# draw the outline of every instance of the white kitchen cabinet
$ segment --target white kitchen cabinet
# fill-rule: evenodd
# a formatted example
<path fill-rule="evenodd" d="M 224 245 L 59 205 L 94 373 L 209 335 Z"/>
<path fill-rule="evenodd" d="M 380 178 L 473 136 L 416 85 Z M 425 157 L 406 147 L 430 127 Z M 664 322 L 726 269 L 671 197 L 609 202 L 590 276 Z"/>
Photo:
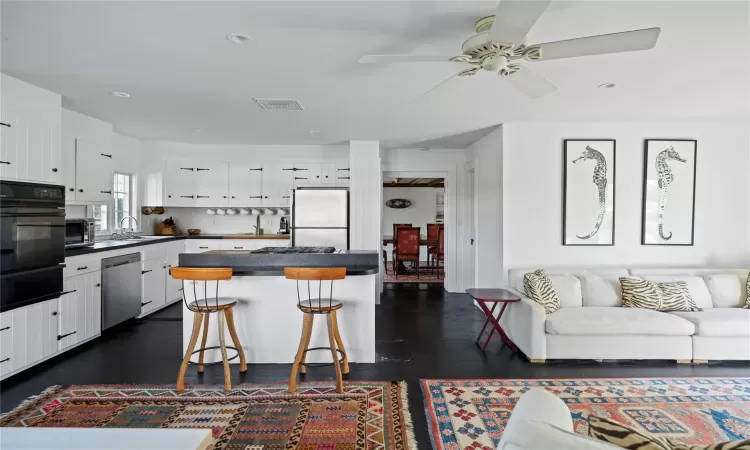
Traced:
<path fill-rule="evenodd" d="M 164 185 L 163 181 L 164 177 L 162 170 L 157 172 L 151 172 L 144 175 L 144 187 L 143 206 L 149 206 L 153 207 L 162 206 L 165 204 L 164 199 Z"/>
<path fill-rule="evenodd" d="M 222 239 L 220 246 L 220 250 L 244 250 L 248 251 L 255 250 L 266 247 L 287 247 L 291 244 L 289 239 Z"/>
<path fill-rule="evenodd" d="M 142 262 L 142 300 L 141 304 L 142 308 L 141 315 L 146 314 L 166 304 L 166 264 L 164 260 L 158 258 Z"/>
<path fill-rule="evenodd" d="M 58 350 L 60 351 L 101 334 L 101 270 L 64 279 L 64 294 L 59 298 L 58 315 L 59 319 L 58 326 Z"/>
<path fill-rule="evenodd" d="M 187 239 L 186 242 L 186 253 L 200 253 L 213 250 L 220 250 L 222 243 L 222 239 Z"/>
<path fill-rule="evenodd" d="M 323 185 L 336 185 L 336 163 L 321 163 L 320 182 Z"/>
<path fill-rule="evenodd" d="M 86 202 L 109 203 L 113 202 L 114 166 L 114 156 L 111 148 L 107 142 L 84 138 L 85 139 L 76 139 L 76 151 L 75 202 Z"/>
<path fill-rule="evenodd" d="M 14 311 L 8 311 L 0 314 L 0 376 L 3 376 L 15 370 L 13 367 L 17 362 L 17 358 L 14 354 L 14 336 L 17 332 L 14 322 Z"/>
<path fill-rule="evenodd" d="M 335 164 L 335 183 L 338 185 L 344 185 L 348 186 L 350 183 L 350 169 L 348 164 Z"/>
<path fill-rule="evenodd" d="M 62 170 L 62 177 L 61 182 L 65 187 L 65 200 L 68 202 L 73 202 L 76 198 L 76 139 L 72 137 L 64 136 L 62 138 L 62 151 L 63 155 Z"/>
<path fill-rule="evenodd" d="M 165 166 L 165 179 L 164 181 L 166 193 L 165 206 L 195 206 L 196 185 L 195 166 L 187 161 L 175 161 L 166 161 Z"/>
<path fill-rule="evenodd" d="M 3 74 L 0 86 L 2 101 L 0 105 L 0 167 L 0 178 L 27 181 L 59 184 L 62 178 L 61 123 L 61 96 Z"/>
<path fill-rule="evenodd" d="M 170 268 L 179 266 L 179 253 L 185 253 L 185 241 L 177 241 L 173 242 L 167 243 L 166 256 L 166 269 L 165 273 L 166 281 L 166 302 L 170 303 L 175 300 L 182 299 L 182 284 L 181 280 L 172 278 L 169 272 Z"/>
<path fill-rule="evenodd" d="M 59 301 L 56 299 L 35 304 L 26 308 L 26 320 L 25 365 L 27 366 L 43 360 L 58 352 L 58 319 Z"/>
<path fill-rule="evenodd" d="M 227 205 L 229 201 L 229 167 L 228 163 L 198 163 L 195 168 L 195 188 L 196 200 L 195 204 L 198 206 L 214 206 Z"/>
<path fill-rule="evenodd" d="M 263 166 L 256 164 L 237 164 L 231 163 L 229 166 L 229 189 L 230 199 L 229 204 L 233 206 L 253 206 L 263 204 L 264 192 L 264 170 Z"/>
<path fill-rule="evenodd" d="M 312 184 L 316 184 L 315 177 L 319 177 L 320 169 L 319 165 L 303 163 L 295 163 L 284 168 L 284 170 L 289 170 L 293 172 L 293 188 L 296 188 Z"/>
<path fill-rule="evenodd" d="M 291 191 L 294 187 L 294 173 L 299 172 L 292 170 L 294 166 L 290 164 L 272 164 L 264 167 L 263 186 L 264 195 L 263 204 L 271 206 L 286 206 L 290 205 Z"/>

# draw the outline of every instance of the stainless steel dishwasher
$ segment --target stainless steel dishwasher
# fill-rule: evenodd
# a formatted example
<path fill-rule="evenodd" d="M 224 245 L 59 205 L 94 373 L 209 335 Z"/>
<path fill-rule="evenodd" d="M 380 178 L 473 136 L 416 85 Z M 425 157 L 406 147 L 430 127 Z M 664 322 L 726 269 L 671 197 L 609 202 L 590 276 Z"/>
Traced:
<path fill-rule="evenodd" d="M 141 266 L 141 253 L 135 253 L 120 256 L 102 259 L 102 330 L 107 329 L 124 321 L 138 316 L 141 312 L 142 279 Z"/>

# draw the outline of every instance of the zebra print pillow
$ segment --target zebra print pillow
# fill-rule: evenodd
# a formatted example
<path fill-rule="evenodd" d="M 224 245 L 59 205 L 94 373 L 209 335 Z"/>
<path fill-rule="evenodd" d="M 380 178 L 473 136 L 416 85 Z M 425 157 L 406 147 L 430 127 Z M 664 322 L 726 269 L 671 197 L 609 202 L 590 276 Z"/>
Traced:
<path fill-rule="evenodd" d="M 525 274 L 523 279 L 525 292 L 527 296 L 545 308 L 545 314 L 550 314 L 559 309 L 561 305 L 559 297 L 552 284 L 549 278 L 543 270 L 538 270 Z"/>
<path fill-rule="evenodd" d="M 747 293 L 746 304 L 744 307 L 746 309 L 750 309 L 750 274 L 749 272 L 746 284 L 746 289 Z"/>
<path fill-rule="evenodd" d="M 702 311 L 697 306 L 691 296 L 686 282 L 666 282 L 658 283 L 637 278 L 631 277 L 621 277 L 620 280 L 622 292 L 623 306 L 628 307 L 649 309 L 659 311 Z"/>
<path fill-rule="evenodd" d="M 589 415 L 588 419 L 589 427 L 589 436 L 601 441 L 616 445 L 625 449 L 650 450 L 746 450 L 750 449 L 750 440 L 736 441 L 713 444 L 707 446 L 683 444 L 675 443 L 670 440 L 653 437 L 639 432 L 612 420 L 592 415 Z"/>

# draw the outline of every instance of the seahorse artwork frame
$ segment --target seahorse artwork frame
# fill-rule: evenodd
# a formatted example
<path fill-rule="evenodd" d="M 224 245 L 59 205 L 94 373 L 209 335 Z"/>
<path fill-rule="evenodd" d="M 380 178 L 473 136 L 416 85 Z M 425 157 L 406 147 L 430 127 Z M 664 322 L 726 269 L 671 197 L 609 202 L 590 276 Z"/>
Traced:
<path fill-rule="evenodd" d="M 563 199 L 562 242 L 563 246 L 613 246 L 615 242 L 615 196 L 616 164 L 616 139 L 564 139 L 563 144 Z"/>
<path fill-rule="evenodd" d="M 694 246 L 695 205 L 697 168 L 697 139 L 644 139 L 644 154 L 642 216 L 642 245 L 659 245 Z"/>

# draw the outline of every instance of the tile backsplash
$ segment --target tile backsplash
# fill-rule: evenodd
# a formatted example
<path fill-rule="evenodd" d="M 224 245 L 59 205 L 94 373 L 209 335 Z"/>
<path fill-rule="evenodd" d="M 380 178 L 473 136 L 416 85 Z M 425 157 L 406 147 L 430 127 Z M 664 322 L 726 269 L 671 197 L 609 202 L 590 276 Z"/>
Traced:
<path fill-rule="evenodd" d="M 232 216 L 207 215 L 207 207 L 184 208 L 168 207 L 163 215 L 141 215 L 143 222 L 142 231 L 149 233 L 154 232 L 155 225 L 167 218 L 172 217 L 177 225 L 184 234 L 188 228 L 196 228 L 201 230 L 201 234 L 224 234 L 255 233 L 256 215 L 250 215 L 244 216 L 239 214 Z M 282 215 L 261 215 L 261 226 L 266 234 L 276 234 L 279 229 L 279 225 Z"/>

